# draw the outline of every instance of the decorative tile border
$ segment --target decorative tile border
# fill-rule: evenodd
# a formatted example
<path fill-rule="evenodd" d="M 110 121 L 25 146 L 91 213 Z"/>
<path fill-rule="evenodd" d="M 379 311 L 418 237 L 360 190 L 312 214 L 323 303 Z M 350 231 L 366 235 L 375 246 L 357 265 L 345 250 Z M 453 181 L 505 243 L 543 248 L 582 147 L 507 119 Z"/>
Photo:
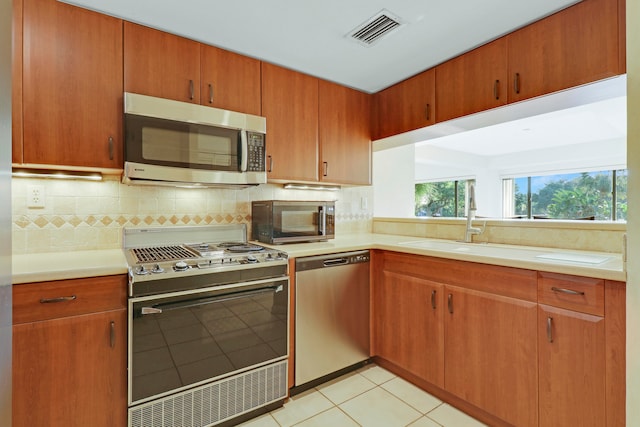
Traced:
<path fill-rule="evenodd" d="M 66 227 L 76 228 L 85 226 L 112 227 L 120 228 L 130 226 L 197 225 L 243 223 L 250 223 L 252 217 L 248 214 L 228 213 L 210 215 L 176 214 L 167 216 L 163 215 L 146 215 L 142 216 L 132 215 L 103 215 L 89 215 L 85 217 L 74 215 L 42 215 L 32 216 L 22 215 L 14 216 L 13 221 L 14 226 L 19 229 L 56 229 Z"/>

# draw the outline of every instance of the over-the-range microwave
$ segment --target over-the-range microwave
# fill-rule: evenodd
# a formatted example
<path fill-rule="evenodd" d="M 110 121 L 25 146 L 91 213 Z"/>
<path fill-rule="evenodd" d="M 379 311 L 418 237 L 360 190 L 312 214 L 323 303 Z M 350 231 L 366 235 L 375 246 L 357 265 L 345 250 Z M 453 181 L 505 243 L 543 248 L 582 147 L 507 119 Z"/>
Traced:
<path fill-rule="evenodd" d="M 265 165 L 266 141 L 266 119 L 262 117 L 184 102 L 130 93 L 124 93 L 125 160 L 123 182 L 130 184 L 176 185 L 213 187 L 220 186 L 250 186 L 266 183 L 267 177 Z"/>
<path fill-rule="evenodd" d="M 302 242 L 325 241 L 335 237 L 335 202 L 331 201 L 252 201 L 252 239 L 261 242 L 271 244 Z"/>

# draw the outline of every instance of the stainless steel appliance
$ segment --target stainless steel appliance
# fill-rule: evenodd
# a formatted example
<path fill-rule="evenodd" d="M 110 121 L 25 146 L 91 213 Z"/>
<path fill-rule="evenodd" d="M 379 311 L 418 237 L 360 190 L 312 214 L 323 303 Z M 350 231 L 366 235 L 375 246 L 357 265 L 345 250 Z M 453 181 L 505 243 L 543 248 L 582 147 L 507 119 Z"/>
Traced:
<path fill-rule="evenodd" d="M 335 202 L 331 201 L 252 201 L 252 239 L 263 243 L 274 244 L 299 242 L 324 241 L 335 237 Z"/>
<path fill-rule="evenodd" d="M 295 384 L 296 388 L 317 380 L 321 381 L 331 378 L 333 374 L 358 364 L 369 359 L 369 251 L 357 251 L 327 255 L 296 258 L 296 267 L 295 354 Z"/>
<path fill-rule="evenodd" d="M 124 247 L 129 266 L 128 339 L 128 397 L 129 427 L 154 427 L 165 426 L 202 427 L 220 424 L 233 425 L 240 419 L 281 406 L 287 394 L 287 381 L 289 281 L 287 254 L 246 242 L 246 225 L 222 226 L 149 228 L 125 228 L 124 233 Z"/>
<path fill-rule="evenodd" d="M 177 101 L 130 93 L 124 93 L 125 137 L 125 160 L 123 182 L 130 184 L 209 186 L 248 186 L 266 183 L 267 178 L 265 165 L 266 139 L 266 119 L 262 117 Z"/>

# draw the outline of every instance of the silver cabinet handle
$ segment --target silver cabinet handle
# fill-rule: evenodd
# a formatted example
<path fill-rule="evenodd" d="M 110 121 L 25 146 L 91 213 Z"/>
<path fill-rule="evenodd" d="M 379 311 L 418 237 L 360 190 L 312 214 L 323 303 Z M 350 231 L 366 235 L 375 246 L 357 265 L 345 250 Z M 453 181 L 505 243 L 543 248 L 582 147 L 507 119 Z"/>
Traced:
<path fill-rule="evenodd" d="M 568 294 L 573 295 L 585 295 L 585 292 L 580 291 L 576 291 L 571 289 L 562 288 L 552 287 L 551 290 L 555 292 Z"/>
<path fill-rule="evenodd" d="M 75 294 L 70 296 L 64 296 L 52 298 L 46 298 L 40 299 L 40 303 L 55 303 L 71 301 L 75 300 L 77 298 Z"/>
<path fill-rule="evenodd" d="M 496 100 L 499 100 L 500 98 L 499 84 L 499 80 L 495 80 L 494 85 L 494 96 Z"/>
<path fill-rule="evenodd" d="M 109 161 L 114 159 L 114 140 L 112 136 L 111 135 L 108 139 Z"/>
<path fill-rule="evenodd" d="M 427 121 L 430 120 L 430 116 L 431 116 L 430 112 L 431 108 L 429 103 L 427 103 L 426 106 L 425 110 L 426 118 Z"/>
<path fill-rule="evenodd" d="M 553 343 L 552 326 L 553 317 L 548 316 L 547 321 L 547 335 L 548 341 L 549 343 Z"/>
<path fill-rule="evenodd" d="M 194 92 L 195 88 L 194 87 L 194 82 L 193 80 L 189 80 L 189 86 L 190 100 L 193 100 L 195 95 Z"/>
<path fill-rule="evenodd" d="M 272 172 L 273 168 L 273 159 L 271 155 L 269 155 L 268 157 L 267 155 L 268 161 L 268 165 L 267 172 Z"/>
<path fill-rule="evenodd" d="M 450 294 L 448 296 L 448 309 L 451 314 L 453 314 L 453 296 L 454 295 Z"/>
<path fill-rule="evenodd" d="M 431 294 L 431 303 L 432 309 L 436 310 L 436 290 L 433 290 Z"/>
<path fill-rule="evenodd" d="M 210 82 L 208 85 L 209 91 L 209 103 L 213 103 L 214 94 L 213 90 L 213 86 Z"/>
<path fill-rule="evenodd" d="M 115 323 L 116 322 L 112 321 L 110 323 L 110 346 L 111 348 L 115 348 Z"/>
<path fill-rule="evenodd" d="M 325 176 L 325 178 L 328 174 L 328 162 L 323 162 L 323 176 Z"/>
<path fill-rule="evenodd" d="M 519 73 L 515 73 L 514 78 L 514 90 L 516 94 L 519 94 L 520 92 L 520 77 Z"/>

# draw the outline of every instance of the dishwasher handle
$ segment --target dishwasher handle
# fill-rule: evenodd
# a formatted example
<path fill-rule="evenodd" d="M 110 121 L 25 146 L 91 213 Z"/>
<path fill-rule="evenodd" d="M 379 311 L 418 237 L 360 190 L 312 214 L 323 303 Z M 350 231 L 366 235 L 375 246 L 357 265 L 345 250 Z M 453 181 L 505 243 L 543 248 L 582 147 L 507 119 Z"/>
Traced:
<path fill-rule="evenodd" d="M 323 267 L 327 267 L 339 265 L 344 265 L 349 263 L 349 259 L 343 257 L 341 258 L 337 258 L 325 260 L 323 263 Z"/>

